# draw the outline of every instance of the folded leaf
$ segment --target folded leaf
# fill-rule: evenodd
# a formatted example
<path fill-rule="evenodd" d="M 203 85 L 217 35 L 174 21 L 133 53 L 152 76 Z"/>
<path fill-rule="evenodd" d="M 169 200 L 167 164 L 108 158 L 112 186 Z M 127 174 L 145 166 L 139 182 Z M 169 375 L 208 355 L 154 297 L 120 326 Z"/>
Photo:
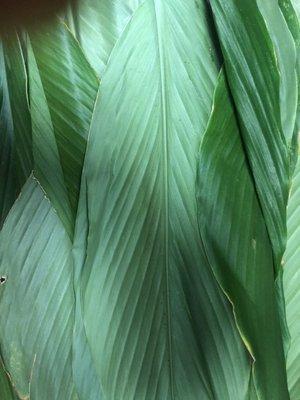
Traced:
<path fill-rule="evenodd" d="M 286 243 L 286 207 L 287 203 L 290 167 L 289 149 L 287 143 L 290 135 L 282 129 L 281 115 L 282 105 L 280 99 L 280 73 L 283 73 L 276 61 L 274 44 L 261 13 L 256 0 L 210 0 L 217 27 L 225 63 L 225 68 L 234 102 L 237 109 L 243 140 L 259 197 L 260 202 L 272 244 L 275 262 L 274 267 L 277 272 L 279 268 Z M 284 63 L 294 63 L 294 52 L 291 52 L 292 59 L 280 59 Z M 280 38 L 283 42 L 290 40 L 290 32 L 286 30 L 287 35 Z M 286 87 L 288 95 L 295 88 Z M 268 24 L 274 24 L 273 20 L 269 17 Z M 275 1 L 272 7 L 280 7 Z M 291 111 L 294 119 L 295 106 Z"/>
<path fill-rule="evenodd" d="M 31 125 L 27 99 L 27 86 L 25 66 L 20 43 L 16 34 L 12 33 L 9 37 L 5 37 L 2 41 L 0 51 L 0 88 L 1 92 L 0 99 L 0 139 L 1 143 L 0 150 L 0 226 L 1 227 L 4 220 L 25 181 L 31 172 L 32 168 Z"/>
<path fill-rule="evenodd" d="M 73 231 L 74 220 L 66 186 L 52 121 L 47 101 L 31 45 L 29 42 L 27 46 L 28 58 L 30 107 L 32 122 L 33 150 L 35 168 L 34 166 L 35 173 L 43 187 L 53 206 L 57 211 L 70 237 L 72 237 Z"/>
<path fill-rule="evenodd" d="M 282 12 L 285 17 L 287 23 L 294 40 L 294 44 L 296 49 L 297 58 L 296 63 L 297 89 L 298 94 L 297 109 L 295 121 L 294 132 L 292 143 L 290 144 L 291 148 L 291 167 L 290 178 L 293 176 L 295 165 L 297 161 L 298 151 L 298 137 L 300 129 L 300 2 L 297 0 L 292 1 L 288 0 L 280 0 L 279 4 L 280 4 Z"/>
<path fill-rule="evenodd" d="M 198 177 L 199 226 L 208 259 L 221 286 L 233 305 L 236 321 L 243 340 L 253 359 L 253 380 L 259 399 L 288 400 L 285 365 L 277 305 L 275 296 L 272 248 L 250 170 L 245 155 L 237 120 L 223 73 L 221 73 L 215 93 L 213 109 L 208 126 L 200 147 Z"/>
<path fill-rule="evenodd" d="M 45 96 L 52 121 L 48 120 L 47 124 L 52 125 L 61 166 L 68 195 L 74 224 L 77 207 L 81 175 L 87 137 L 91 120 L 95 100 L 99 85 L 99 81 L 91 68 L 77 42 L 64 24 L 58 22 L 38 31 L 30 32 L 30 41 L 32 46 L 31 59 L 35 59 L 36 66 L 33 66 L 33 70 L 29 69 L 30 78 L 36 82 L 41 82 L 44 95 L 35 92 L 31 94 L 36 105 L 36 118 L 46 117 L 39 115 L 39 96 L 42 96 L 41 102 L 45 103 Z M 44 167 L 43 174 L 45 179 L 47 174 L 47 166 Z M 41 129 L 40 134 L 44 136 L 47 134 Z"/>
<path fill-rule="evenodd" d="M 257 0 L 258 5 L 266 24 L 273 42 L 274 48 L 276 52 L 276 58 L 280 73 L 280 112 L 283 132 L 288 143 L 291 141 L 294 131 L 298 99 L 297 74 L 296 68 L 297 58 L 296 48 L 292 33 L 289 29 L 290 21 L 293 16 L 293 10 L 289 0 L 270 0 L 266 1 L 262 0 Z M 299 24 L 293 23 L 294 35 L 299 35 Z M 282 11 L 283 7 L 285 11 L 285 17 Z"/>
<path fill-rule="evenodd" d="M 4 400 L 17 400 L 17 398 L 14 392 L 10 381 L 8 376 L 5 371 L 2 362 L 1 358 L 0 360 L 0 389 L 1 399 Z"/>

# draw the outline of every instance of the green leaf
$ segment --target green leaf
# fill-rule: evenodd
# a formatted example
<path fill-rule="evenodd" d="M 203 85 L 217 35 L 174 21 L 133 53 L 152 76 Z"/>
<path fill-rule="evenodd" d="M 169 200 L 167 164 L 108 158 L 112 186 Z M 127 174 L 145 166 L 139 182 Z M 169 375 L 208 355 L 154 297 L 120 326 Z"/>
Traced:
<path fill-rule="evenodd" d="M 290 166 L 290 179 L 292 177 L 297 160 L 298 152 L 298 135 L 300 128 L 300 22 L 299 18 L 300 14 L 297 15 L 296 4 L 298 0 L 294 1 L 286 0 L 280 0 L 279 3 L 287 24 L 293 37 L 297 56 L 296 63 L 297 89 L 298 93 L 297 109 L 295 121 L 294 132 L 292 140 L 290 144 L 291 161 Z"/>
<path fill-rule="evenodd" d="M 6 282 L 0 286 L 1 307 L 0 324 L 1 350 L 5 366 L 9 373 L 19 398 L 66 400 L 76 399 L 72 378 L 72 366 L 71 361 L 74 300 L 72 272 L 71 244 L 64 228 L 36 180 L 31 177 L 23 188 L 22 193 L 9 214 L 0 235 L 0 275 L 6 277 Z"/>
<path fill-rule="evenodd" d="M 1 349 L 6 370 L 10 375 L 14 387 L 20 398 L 26 398 L 49 400 L 69 400 L 88 399 L 99 400 L 103 399 L 99 381 L 95 371 L 91 354 L 88 346 L 80 313 L 80 304 L 75 306 L 75 301 L 81 301 L 74 294 L 72 244 L 58 216 L 35 178 L 31 177 L 26 184 L 20 196 L 11 210 L 0 234 L 0 275 L 7 280 L 0 286 L 0 298 L 1 304 L 0 327 Z M 8 393 L 8 382 L 3 380 L 5 376 L 0 376 L 0 394 Z"/>
<path fill-rule="evenodd" d="M 72 250 L 74 263 L 74 281 L 75 303 L 75 319 L 73 341 L 73 373 L 76 384 L 78 394 L 80 399 L 84 399 L 103 400 L 104 397 L 101 383 L 94 364 L 94 358 L 87 340 L 83 317 L 81 290 L 81 271 L 86 255 L 86 251 L 88 224 L 86 204 L 85 202 L 86 196 L 86 187 L 83 180 L 80 194 L 81 194 L 77 217 L 77 228 Z"/>
<path fill-rule="evenodd" d="M 296 48 L 292 33 L 289 29 L 289 20 L 292 16 L 293 10 L 290 6 L 290 0 L 270 0 L 266 1 L 262 0 L 257 1 L 260 10 L 263 16 L 273 42 L 276 53 L 276 57 L 280 74 L 280 109 L 282 128 L 288 144 L 292 139 L 294 131 L 298 99 L 297 74 L 296 68 L 297 58 Z M 299 36 L 299 24 L 293 23 L 294 35 Z M 286 21 L 282 12 L 284 6 L 285 10 Z"/>
<path fill-rule="evenodd" d="M 1 55 L 0 62 L 1 72 L 0 76 L 1 96 L 0 132 L 1 147 L 0 148 L 0 221 L 0 227 L 2 224 L 17 195 L 18 182 L 15 171 L 13 159 L 13 131 L 11 121 L 11 116 L 8 97 L 7 94 L 8 91 L 6 78 L 5 63 L 3 53 L 3 47 L 1 44 Z"/>
<path fill-rule="evenodd" d="M 70 237 L 72 237 L 73 231 L 73 218 L 67 190 L 62 169 L 56 140 L 50 113 L 37 66 L 30 42 L 28 45 L 28 61 L 29 77 L 30 99 L 30 107 L 32 122 L 33 150 L 35 165 L 35 173 L 42 185 L 53 206 L 57 211 Z"/>
<path fill-rule="evenodd" d="M 212 114 L 200 148 L 198 176 L 199 225 L 208 258 L 218 281 L 233 305 L 235 317 L 243 340 L 253 359 L 254 383 L 259 399 L 288 399 L 285 364 L 274 286 L 274 279 L 272 249 L 250 169 L 246 159 L 237 120 L 223 73 L 221 73 L 215 94 Z"/>
<path fill-rule="evenodd" d="M 276 298 L 282 271 L 279 267 L 285 242 L 285 209 L 294 153 L 297 86 L 296 73 L 296 53 L 298 26 L 292 9 L 284 10 L 285 0 L 280 0 L 281 11 L 275 0 L 266 4 L 260 0 L 210 0 L 226 64 L 219 79 L 221 56 L 209 6 L 203 0 L 81 0 L 71 10 L 67 19 L 70 29 L 58 22 L 30 32 L 22 46 L 17 38 L 4 44 L 0 66 L 1 108 L 0 120 L 1 164 L 0 212 L 4 218 L 34 163 L 34 177 L 30 177 L 9 214 L 0 235 L 0 274 L 7 279 L 0 287 L 0 352 L 5 367 L 0 372 L 0 389 L 11 395 L 10 382 L 4 373 L 8 373 L 19 398 L 42 400 L 129 400 L 133 399 L 200 400 L 288 400 L 281 327 L 283 297 Z M 298 379 L 292 375 L 291 357 L 298 358 L 293 322 L 297 311 L 292 299 L 287 308 L 294 353 L 288 357 L 289 387 L 293 396 L 297 396 Z M 30 116 L 28 109 L 27 90 L 30 102 Z"/>
<path fill-rule="evenodd" d="M 287 364 L 288 383 L 290 392 L 291 400 L 298 400 L 300 391 L 300 305 L 300 293 L 299 289 L 300 275 L 300 159 L 299 157 L 293 180 L 292 189 L 288 205 L 288 238 L 286 251 L 284 257 L 284 271 L 283 278 L 284 292 L 286 304 L 286 309 L 287 321 L 291 339 L 291 345 L 288 353 Z"/>
<path fill-rule="evenodd" d="M 0 359 L 0 389 L 1 399 L 4 400 L 15 400 L 17 399 L 16 395 L 15 395 L 10 381 L 8 376 L 5 371 L 1 358 Z"/>
<path fill-rule="evenodd" d="M 250 362 L 237 330 L 230 305 L 216 282 L 202 246 L 197 224 L 196 183 L 197 155 L 200 141 L 209 117 L 218 70 L 209 28 L 211 22 L 204 2 L 164 1 L 145 1 L 138 8 L 113 49 L 102 79 L 99 98 L 96 104 L 86 155 L 79 212 L 88 215 L 88 223 L 78 221 L 75 238 L 76 248 L 81 260 L 76 267 L 81 283 L 84 322 L 87 336 L 106 399 L 247 399 L 250 374 Z"/>
<path fill-rule="evenodd" d="M 68 23 L 71 29 L 80 43 L 89 61 L 97 73 L 101 77 L 105 69 L 111 53 L 112 49 L 136 10 L 143 0 L 79 0 L 71 6 L 70 12 L 67 18 Z"/>
<path fill-rule="evenodd" d="M 300 1 L 298 0 L 291 0 L 294 8 L 296 12 L 298 17 L 300 16 Z"/>
<path fill-rule="evenodd" d="M 31 126 L 27 98 L 27 86 L 25 66 L 20 44 L 17 34 L 13 33 L 8 37 L 3 38 L 0 51 L 0 102 L 1 108 L 0 113 L 0 138 L 1 142 L 0 159 L 1 170 L 0 175 L 0 227 L 26 179 L 30 174 L 32 167 L 31 132 Z"/>
<path fill-rule="evenodd" d="M 262 15 L 256 1 L 250 0 L 212 0 L 211 4 L 217 27 L 225 61 L 225 66 L 230 88 L 238 114 L 245 147 L 247 151 L 247 158 L 250 164 L 263 213 L 267 226 L 273 249 L 275 263 L 274 267 L 277 272 L 279 268 L 286 243 L 286 207 L 288 196 L 289 174 L 290 170 L 289 161 L 289 152 L 287 144 L 289 133 L 282 130 L 281 113 L 283 108 L 280 98 L 280 74 L 286 71 L 280 70 L 282 63 L 294 63 L 294 52 L 291 52 L 293 59 L 288 58 L 277 63 L 275 55 L 275 48 Z M 268 16 L 268 25 L 275 31 L 273 17 Z M 281 41 L 290 41 L 290 32 L 286 30 L 287 34 L 281 37 Z M 286 87 L 287 96 L 294 91 L 294 88 Z M 278 2 L 272 2 L 272 7 L 279 8 Z M 293 106 L 292 111 L 292 119 L 295 111 Z"/>
<path fill-rule="evenodd" d="M 29 73 L 30 79 L 35 83 L 35 87 L 31 92 L 31 99 L 33 103 L 35 119 L 35 136 L 47 133 L 50 137 L 54 135 L 48 131 L 53 131 L 56 142 L 51 145 L 56 159 L 59 158 L 71 209 L 72 221 L 67 223 L 73 228 L 77 207 L 83 161 L 86 147 L 86 142 L 95 101 L 99 85 L 99 81 L 84 56 L 77 42 L 64 24 L 58 22 L 38 31 L 30 33 L 30 40 L 32 47 L 29 57 L 32 63 Z M 44 166 L 37 165 L 43 178 L 42 183 L 46 190 L 49 186 L 51 192 L 59 192 L 61 188 L 55 188 L 55 182 L 46 182 L 49 175 L 47 169 L 52 167 L 49 159 L 49 166 L 44 161 Z M 46 148 L 42 151 L 39 141 L 36 145 L 41 157 L 47 157 Z M 40 100 L 49 111 L 45 111 L 47 116 L 41 114 L 39 107 Z M 61 171 L 57 168 L 57 174 L 61 175 Z M 64 219 L 70 219 L 69 215 Z M 66 214 L 67 210 L 61 213 Z M 62 197 L 61 202 L 65 202 Z"/>

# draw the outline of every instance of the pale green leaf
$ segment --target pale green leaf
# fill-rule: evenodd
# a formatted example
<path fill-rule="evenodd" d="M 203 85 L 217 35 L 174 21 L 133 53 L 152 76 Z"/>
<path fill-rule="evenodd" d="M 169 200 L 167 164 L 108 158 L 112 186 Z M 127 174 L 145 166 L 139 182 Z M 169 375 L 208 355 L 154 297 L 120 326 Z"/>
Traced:
<path fill-rule="evenodd" d="M 67 19 L 70 28 L 80 43 L 89 61 L 97 73 L 101 77 L 105 69 L 112 50 L 115 44 L 137 8 L 145 0 L 79 0 L 71 6 Z"/>
<path fill-rule="evenodd" d="M 5 367 L 9 373 L 19 398 L 29 398 L 33 400 L 75 400 L 76 396 L 73 385 L 71 360 L 74 299 L 72 276 L 71 244 L 62 224 L 38 183 L 31 177 L 23 188 L 22 193 L 9 214 L 0 235 L 0 275 L 6 277 L 6 282 L 0 286 L 1 311 L 0 324 L 1 351 Z"/>
<path fill-rule="evenodd" d="M 266 1 L 262 0 L 257 0 L 259 8 L 263 16 L 273 42 L 276 53 L 277 62 L 280 73 L 280 112 L 283 132 L 288 143 L 291 142 L 294 131 L 298 99 L 297 73 L 296 69 L 297 57 L 296 48 L 293 36 L 289 29 L 288 23 L 292 15 L 293 9 L 288 9 L 290 2 L 289 0 L 270 0 Z M 299 35 L 299 25 L 294 24 L 294 35 Z M 286 21 L 282 12 L 284 6 L 285 10 Z M 281 7 L 277 6 L 279 2 Z"/>
<path fill-rule="evenodd" d="M 299 19 L 300 17 L 300 1 L 298 0 L 291 0 L 294 8 L 298 16 Z"/>
<path fill-rule="evenodd" d="M 291 345 L 288 353 L 287 364 L 288 381 L 290 392 L 291 400 L 298 400 L 300 391 L 300 292 L 299 288 L 300 284 L 300 159 L 299 157 L 293 180 L 291 193 L 288 206 L 288 235 L 287 248 L 284 257 L 284 271 L 283 280 L 286 305 L 287 321 L 291 339 Z"/>
<path fill-rule="evenodd" d="M 140 5 L 114 47 L 102 78 L 100 93 L 95 109 L 87 150 L 82 183 L 83 187 L 79 211 L 88 215 L 85 235 L 82 223 L 78 223 L 76 231 L 77 251 L 82 255 L 75 272 L 80 274 L 85 328 L 105 398 L 109 400 L 128 399 L 246 399 L 250 376 L 250 362 L 236 327 L 231 307 L 215 280 L 201 243 L 197 222 L 197 209 L 195 192 L 198 147 L 209 117 L 218 70 L 210 34 L 210 21 L 205 2 L 160 0 L 150 0 Z"/>

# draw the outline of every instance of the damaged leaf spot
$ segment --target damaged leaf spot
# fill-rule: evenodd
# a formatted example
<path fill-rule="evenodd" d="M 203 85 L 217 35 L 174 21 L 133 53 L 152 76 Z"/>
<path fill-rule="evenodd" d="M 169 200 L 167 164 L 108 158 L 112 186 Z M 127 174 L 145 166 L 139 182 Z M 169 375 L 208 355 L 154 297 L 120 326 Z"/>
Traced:
<path fill-rule="evenodd" d="M 0 279 L 0 285 L 2 285 L 6 283 L 7 279 L 7 277 L 5 276 L 1 276 Z"/>

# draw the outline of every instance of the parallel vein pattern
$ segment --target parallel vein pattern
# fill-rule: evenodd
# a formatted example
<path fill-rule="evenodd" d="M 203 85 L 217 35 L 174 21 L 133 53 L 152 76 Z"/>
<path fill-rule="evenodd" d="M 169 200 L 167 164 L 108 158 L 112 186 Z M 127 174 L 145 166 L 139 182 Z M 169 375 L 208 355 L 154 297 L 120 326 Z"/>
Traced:
<path fill-rule="evenodd" d="M 81 197 L 80 207 L 88 210 L 89 224 L 86 259 L 82 272 L 83 315 L 87 335 L 106 400 L 157 399 L 246 399 L 250 373 L 250 364 L 236 328 L 231 309 L 215 280 L 203 250 L 197 224 L 197 207 L 195 193 L 197 156 L 201 135 L 208 121 L 218 70 L 208 27 L 209 22 L 204 2 L 147 0 L 140 6 L 113 50 L 106 70 L 102 78 L 100 95 L 96 105 L 86 157 L 83 181 L 87 190 L 86 198 Z M 78 224 L 75 237 L 82 235 L 82 227 Z"/>
<path fill-rule="evenodd" d="M 20 43 L 16 34 L 12 33 L 10 38 L 5 38 L 0 45 L 0 153 L 0 227 L 1 227 L 8 212 L 32 169 L 31 127 L 29 111 L 26 94 L 27 86 L 25 71 L 25 66 Z"/>
<path fill-rule="evenodd" d="M 166 303 L 168 339 L 168 348 L 170 368 L 170 378 L 171 398 L 174 399 L 174 387 L 173 364 L 172 354 L 173 350 L 172 345 L 171 318 L 170 299 L 170 293 L 169 270 L 170 266 L 169 253 L 169 222 L 170 218 L 169 205 L 170 198 L 169 197 L 169 148 L 168 137 L 169 133 L 168 124 L 168 116 L 167 109 L 168 105 L 167 100 L 167 84 L 166 80 L 167 66 L 165 63 L 166 56 L 165 54 L 163 34 L 164 32 L 163 25 L 165 16 L 164 12 L 164 8 L 159 1 L 157 2 L 153 2 L 157 33 L 157 40 L 158 52 L 157 54 L 159 62 L 160 80 L 161 106 L 161 115 L 162 127 L 161 131 L 162 135 L 162 180 L 164 188 L 164 226 L 165 224 L 164 233 L 165 266 L 166 296 Z"/>
<path fill-rule="evenodd" d="M 39 88 L 32 94 L 32 99 L 38 107 L 40 96 L 42 104 L 46 102 L 49 116 L 46 125 L 51 125 L 55 142 L 55 150 L 58 154 L 65 184 L 67 190 L 72 217 L 71 226 L 74 225 L 77 208 L 82 168 L 85 152 L 86 142 L 91 120 L 96 96 L 99 86 L 99 82 L 77 42 L 64 24 L 57 22 L 45 27 L 37 32 L 30 32 L 31 51 L 29 55 L 34 66 L 29 70 L 30 79 L 34 81 Z M 52 191 L 55 192 L 55 185 L 47 182 L 47 168 L 52 168 L 51 164 L 45 168 L 39 166 L 39 171 L 44 178 L 42 182 L 46 190 L 50 186 Z M 39 114 L 35 114 L 36 119 L 46 119 L 38 108 Z M 43 136 L 49 132 L 49 127 L 45 131 L 41 129 L 39 133 Z M 47 157 L 46 153 L 41 156 Z M 41 121 L 35 123 L 40 125 Z M 45 125 L 45 121 L 41 124 Z"/>
<path fill-rule="evenodd" d="M 72 236 L 73 228 L 73 221 L 71 207 L 65 182 L 54 132 L 51 116 L 45 95 L 32 48 L 28 43 L 28 49 L 29 83 L 29 87 L 30 107 L 32 123 L 33 150 L 34 158 L 34 168 L 36 176 L 39 179 L 53 206 L 57 211 L 70 237 Z"/>
<path fill-rule="evenodd" d="M 140 4 L 146 0 L 80 0 L 75 4 L 73 4 L 66 19 L 68 24 L 81 45 L 88 59 L 98 76 L 102 77 L 104 72 L 112 50 L 132 16 Z"/>
<path fill-rule="evenodd" d="M 256 187 L 273 248 L 276 272 L 279 269 L 286 242 L 286 207 L 288 195 L 289 173 L 289 153 L 287 142 L 288 132 L 283 132 L 281 119 L 280 86 L 280 73 L 275 55 L 275 48 L 263 18 L 256 1 L 250 0 L 210 0 L 217 27 L 225 62 L 225 68 L 233 98 L 237 109 L 244 143 L 255 181 Z M 294 53 L 290 53 L 294 56 L 283 61 L 287 63 L 291 62 L 296 70 Z M 282 41 L 287 41 L 291 39 L 289 30 L 285 29 L 287 38 L 283 37 Z M 294 92 L 294 88 L 285 87 L 289 91 Z M 294 105 L 291 112 L 296 112 Z M 294 101 L 298 100 L 293 95 Z M 273 6 L 279 8 L 278 4 Z"/>
<path fill-rule="evenodd" d="M 0 51 L 0 226 L 32 168 L 36 178 L 29 178 L 0 232 L 0 276 L 6 277 L 0 287 L 0 362 L 0 397 L 11 400 L 16 396 L 28 400 L 289 400 L 279 313 L 276 305 L 274 280 L 281 282 L 280 264 L 286 237 L 285 212 L 291 172 L 295 164 L 295 133 L 297 129 L 297 52 L 300 30 L 289 0 L 216 0 L 210 1 L 226 66 L 219 73 L 221 57 L 208 2 L 204 0 L 80 0 L 69 9 L 64 23 L 57 21 L 41 30 L 2 43 Z M 297 282 L 297 210 L 298 192 L 294 188 L 289 209 L 289 235 L 284 282 L 292 344 L 288 357 L 288 383 L 292 399 L 298 400 L 299 378 L 292 373 L 298 361 Z"/>
<path fill-rule="evenodd" d="M 300 294 L 299 290 L 300 274 L 300 158 L 298 161 L 293 179 L 292 190 L 289 201 L 288 208 L 288 235 L 287 248 L 284 257 L 284 272 L 283 276 L 284 292 L 286 303 L 287 322 L 291 338 L 291 342 L 287 360 L 287 365 L 288 381 L 290 392 L 291 400 L 296 400 L 299 398 L 300 388 L 300 307 Z"/>
<path fill-rule="evenodd" d="M 232 303 L 238 326 L 245 344 L 253 358 L 253 382 L 259 399 L 283 400 L 289 398 L 287 388 L 283 347 L 275 294 L 274 283 L 272 249 L 250 171 L 246 159 L 235 114 L 223 73 L 221 73 L 215 93 L 213 109 L 207 129 L 200 147 L 198 178 L 199 224 L 209 261 L 220 284 Z"/>
<path fill-rule="evenodd" d="M 0 274 L 7 277 L 7 282 L 0 287 L 1 306 L 0 325 L 1 351 L 5 366 L 10 374 L 18 395 L 23 398 L 53 400 L 76 400 L 71 372 L 71 354 L 73 315 L 72 263 L 69 240 L 61 223 L 37 182 L 31 177 L 23 189 L 21 194 L 10 213 L 1 232 L 0 241 Z"/>
<path fill-rule="evenodd" d="M 297 26 L 294 21 L 292 22 L 294 12 L 291 6 L 290 0 L 270 0 L 266 1 L 262 0 L 257 0 L 258 6 L 263 16 L 274 45 L 274 49 L 276 53 L 276 59 L 280 74 L 280 113 L 283 132 L 288 144 L 291 142 L 294 132 L 294 128 L 296 116 L 298 99 L 298 94 L 297 79 L 299 76 L 296 68 L 297 58 L 296 48 L 292 33 L 289 28 L 289 25 L 293 24 L 293 35 L 300 35 L 299 26 L 299 21 Z"/>

